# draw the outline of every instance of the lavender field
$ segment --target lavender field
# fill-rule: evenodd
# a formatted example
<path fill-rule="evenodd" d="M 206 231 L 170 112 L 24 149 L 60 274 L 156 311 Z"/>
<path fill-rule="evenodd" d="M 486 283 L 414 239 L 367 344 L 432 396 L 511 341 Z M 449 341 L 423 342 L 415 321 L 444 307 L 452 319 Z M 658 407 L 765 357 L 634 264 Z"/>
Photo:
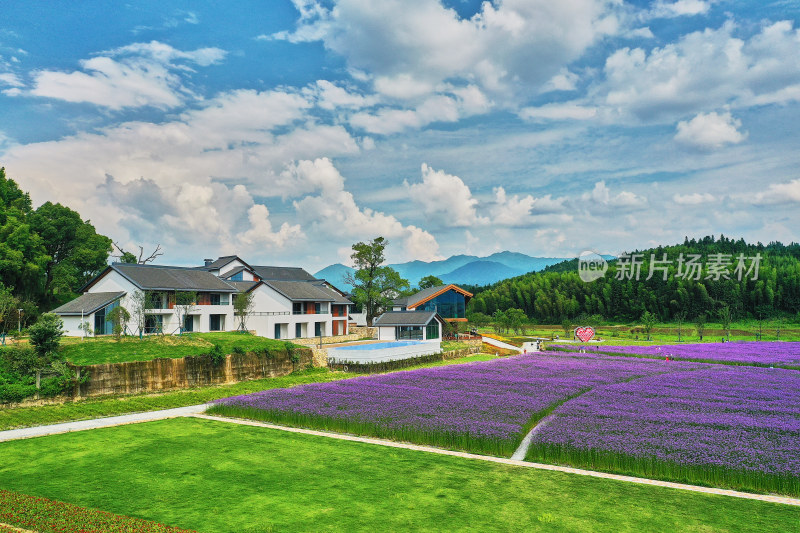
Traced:
<path fill-rule="evenodd" d="M 588 352 L 657 358 L 666 358 L 689 361 L 760 366 L 777 366 L 788 368 L 800 369 L 800 342 L 766 342 L 737 341 L 733 342 L 640 346 L 631 345 L 623 346 L 594 346 L 586 348 Z M 578 351 L 579 346 L 556 345 L 551 347 L 565 351 Z"/>
<path fill-rule="evenodd" d="M 595 356 L 528 355 L 483 362 L 368 376 L 320 384 L 310 384 L 287 389 L 277 389 L 224 399 L 217 402 L 209 412 L 396 439 L 496 455 L 510 455 L 530 427 L 550 410 L 567 399 L 595 387 L 669 371 L 671 367 L 661 361 Z"/>
<path fill-rule="evenodd" d="M 556 409 L 551 419 L 538 433 L 528 453 L 528 460 L 556 462 L 598 469 L 714 485 L 798 495 L 800 491 L 800 372 L 791 370 L 711 365 L 703 369 L 650 376 L 628 382 L 598 387 Z"/>

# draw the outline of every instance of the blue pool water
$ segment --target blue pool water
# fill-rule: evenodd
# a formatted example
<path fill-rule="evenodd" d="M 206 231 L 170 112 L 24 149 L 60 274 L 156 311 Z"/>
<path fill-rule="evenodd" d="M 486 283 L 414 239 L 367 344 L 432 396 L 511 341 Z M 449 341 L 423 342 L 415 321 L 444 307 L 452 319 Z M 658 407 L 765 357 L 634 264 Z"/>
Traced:
<path fill-rule="evenodd" d="M 421 341 L 391 341 L 393 342 L 369 343 L 371 344 L 354 345 L 338 348 L 330 349 L 333 350 L 343 349 L 350 350 L 370 350 L 402 347 L 421 344 Z"/>

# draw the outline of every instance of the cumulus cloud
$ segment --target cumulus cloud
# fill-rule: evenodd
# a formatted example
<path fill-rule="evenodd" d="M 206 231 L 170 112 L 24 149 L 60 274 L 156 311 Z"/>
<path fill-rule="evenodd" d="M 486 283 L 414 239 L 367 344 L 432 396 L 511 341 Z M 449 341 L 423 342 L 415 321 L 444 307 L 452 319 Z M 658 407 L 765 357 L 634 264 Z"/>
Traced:
<path fill-rule="evenodd" d="M 193 95 L 179 74 L 190 70 L 188 64 L 208 66 L 225 58 L 225 51 L 217 48 L 204 48 L 192 51 L 181 51 L 160 42 L 153 41 L 148 43 L 137 43 L 100 53 L 95 57 L 80 61 L 82 70 L 69 72 L 43 70 L 33 73 L 33 88 L 25 94 L 74 102 L 86 102 L 116 110 L 149 106 L 164 109 L 176 107 Z"/>
<path fill-rule="evenodd" d="M 729 21 L 718 29 L 708 29 L 683 36 L 677 42 L 647 51 L 641 48 L 624 48 L 616 51 L 607 58 L 604 69 L 606 80 L 592 90 L 597 100 L 624 116 L 632 115 L 644 121 L 668 121 L 676 117 L 710 108 L 718 108 L 728 104 L 732 107 L 744 107 L 774 103 L 781 104 L 800 100 L 800 30 L 794 30 L 792 21 L 783 21 L 763 26 L 760 32 L 745 40 L 735 36 L 736 25 Z"/>
<path fill-rule="evenodd" d="M 337 0 L 331 8 L 320 2 L 296 0 L 295 5 L 301 14 L 296 31 L 276 33 L 273 37 L 294 42 L 321 40 L 327 48 L 345 57 L 350 67 L 368 73 L 376 90 L 385 95 L 399 99 L 426 97 L 446 80 L 460 85 L 474 83 L 486 94 L 508 96 L 535 93 L 601 37 L 618 31 L 618 2 L 602 0 L 571 0 L 563 3 L 544 0 L 507 0 L 501 3 L 484 2 L 479 12 L 469 19 L 460 18 L 457 13 L 437 0 L 392 0 L 378 3 L 367 0 Z"/>
<path fill-rule="evenodd" d="M 730 112 L 719 114 L 712 112 L 705 114 L 701 113 L 688 121 L 680 121 L 677 125 L 677 131 L 674 137 L 679 143 L 704 150 L 718 149 L 727 144 L 737 144 L 746 139 L 748 133 L 740 133 L 741 121 L 732 117 Z"/>
<path fill-rule="evenodd" d="M 468 227 L 485 224 L 489 222 L 487 218 L 479 216 L 477 210 L 478 200 L 474 198 L 470 189 L 458 176 L 448 174 L 441 170 L 436 170 L 424 163 L 421 165 L 422 183 L 406 184 L 411 199 L 422 207 L 425 214 L 450 227 Z"/>
<path fill-rule="evenodd" d="M 305 190 L 317 189 L 317 194 L 309 195 L 293 202 L 298 218 L 311 224 L 314 232 L 319 236 L 340 238 L 344 236 L 355 239 L 371 238 L 379 235 L 387 238 L 401 241 L 406 256 L 428 261 L 442 259 L 436 239 L 428 232 L 414 225 L 404 225 L 394 216 L 358 206 L 352 194 L 345 189 L 344 178 L 328 158 L 320 158 L 312 161 L 306 160 L 289 165 L 283 174 L 283 179 L 301 186 L 305 183 Z"/>
<path fill-rule="evenodd" d="M 673 200 L 676 204 L 683 205 L 698 205 L 708 203 L 715 201 L 715 197 L 709 193 L 691 193 L 682 195 L 678 194 L 673 195 Z"/>
<path fill-rule="evenodd" d="M 614 196 L 604 180 L 596 182 L 592 192 L 585 193 L 580 197 L 586 202 L 591 202 L 590 208 L 600 206 L 622 208 L 637 208 L 646 207 L 647 199 L 628 191 L 622 191 Z"/>
<path fill-rule="evenodd" d="M 0 73 L 0 84 L 17 88 L 25 86 L 17 75 L 11 72 Z"/>
<path fill-rule="evenodd" d="M 597 108 L 571 103 L 556 103 L 535 107 L 528 107 L 524 108 L 519 112 L 519 116 L 524 119 L 531 120 L 587 120 L 595 118 L 598 112 Z"/>
<path fill-rule="evenodd" d="M 645 16 L 648 18 L 671 18 L 683 16 L 691 16 L 707 14 L 711 7 L 712 1 L 700 0 L 678 0 L 671 2 L 663 0 L 659 0 Z"/>
<path fill-rule="evenodd" d="M 785 183 L 770 184 L 766 190 L 757 193 L 753 196 L 743 197 L 742 199 L 746 201 L 749 200 L 753 203 L 759 205 L 781 204 L 788 203 L 800 203 L 800 179 L 795 179 Z"/>

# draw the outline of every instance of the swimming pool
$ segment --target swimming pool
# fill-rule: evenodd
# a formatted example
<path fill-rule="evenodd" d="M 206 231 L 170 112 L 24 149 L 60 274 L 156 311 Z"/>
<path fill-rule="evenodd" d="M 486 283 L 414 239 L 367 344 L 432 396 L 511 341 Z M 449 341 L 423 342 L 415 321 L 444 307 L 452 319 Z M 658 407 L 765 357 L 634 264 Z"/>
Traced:
<path fill-rule="evenodd" d="M 374 363 L 405 359 L 440 353 L 442 348 L 439 340 L 433 341 L 396 341 L 354 345 L 328 349 L 328 359 L 331 364 L 352 363 Z"/>

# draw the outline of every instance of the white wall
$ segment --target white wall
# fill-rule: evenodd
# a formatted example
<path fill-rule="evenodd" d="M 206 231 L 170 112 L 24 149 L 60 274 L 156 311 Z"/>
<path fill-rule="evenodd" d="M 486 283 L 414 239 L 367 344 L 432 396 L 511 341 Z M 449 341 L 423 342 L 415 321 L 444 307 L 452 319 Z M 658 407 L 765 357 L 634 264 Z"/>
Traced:
<path fill-rule="evenodd" d="M 79 337 L 84 335 L 83 331 L 79 329 L 81 322 L 81 316 L 61 316 L 64 326 L 65 335 Z M 86 333 L 86 336 L 91 336 L 93 331 L 94 317 L 94 313 L 85 315 L 83 321 L 90 323 L 90 330 Z"/>

